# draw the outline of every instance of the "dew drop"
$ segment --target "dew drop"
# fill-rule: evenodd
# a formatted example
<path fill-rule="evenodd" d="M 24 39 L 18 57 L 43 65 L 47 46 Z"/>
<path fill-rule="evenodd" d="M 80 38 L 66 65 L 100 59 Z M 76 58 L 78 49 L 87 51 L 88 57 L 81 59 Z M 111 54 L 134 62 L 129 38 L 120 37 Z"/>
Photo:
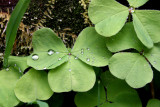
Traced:
<path fill-rule="evenodd" d="M 84 53 L 82 50 L 81 52 L 82 56 Z"/>
<path fill-rule="evenodd" d="M 90 50 L 88 47 L 87 50 Z"/>
<path fill-rule="evenodd" d="M 48 52 L 48 55 L 50 55 L 54 54 L 54 51 L 50 49 Z"/>
<path fill-rule="evenodd" d="M 59 54 L 59 52 L 56 52 L 56 54 Z"/>
<path fill-rule="evenodd" d="M 155 64 L 156 64 L 156 61 L 152 62 Z"/>
<path fill-rule="evenodd" d="M 40 57 L 36 54 L 32 55 L 32 57 L 33 60 L 38 60 L 39 58 Z"/>
<path fill-rule="evenodd" d="M 14 66 L 16 67 L 18 65 L 15 64 Z"/>
<path fill-rule="evenodd" d="M 75 57 L 75 59 L 78 59 L 78 57 Z"/>
<path fill-rule="evenodd" d="M 48 68 L 45 67 L 42 69 L 46 70 Z"/>
<path fill-rule="evenodd" d="M 89 63 L 90 59 L 89 58 L 86 59 Z"/>
<path fill-rule="evenodd" d="M 70 72 L 73 70 L 69 69 L 69 73 Z"/>
<path fill-rule="evenodd" d="M 59 61 L 63 58 L 59 58 L 58 61 Z"/>
<path fill-rule="evenodd" d="M 19 69 L 20 74 L 22 72 L 20 68 Z"/>
<path fill-rule="evenodd" d="M 9 68 L 6 68 L 6 71 L 9 71 Z"/>

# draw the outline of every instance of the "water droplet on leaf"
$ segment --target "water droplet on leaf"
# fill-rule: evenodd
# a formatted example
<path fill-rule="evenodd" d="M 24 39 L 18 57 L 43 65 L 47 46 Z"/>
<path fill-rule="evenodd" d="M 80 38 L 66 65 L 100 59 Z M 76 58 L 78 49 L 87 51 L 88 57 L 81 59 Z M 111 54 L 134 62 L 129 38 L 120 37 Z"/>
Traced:
<path fill-rule="evenodd" d="M 9 71 L 9 68 L 6 68 L 6 71 Z"/>
<path fill-rule="evenodd" d="M 78 59 L 78 57 L 75 57 L 75 59 Z"/>
<path fill-rule="evenodd" d="M 89 58 L 86 59 L 89 63 L 90 59 Z"/>
<path fill-rule="evenodd" d="M 56 54 L 59 54 L 59 52 L 56 52 Z"/>
<path fill-rule="evenodd" d="M 70 72 L 73 70 L 69 69 L 69 73 Z"/>
<path fill-rule="evenodd" d="M 32 57 L 33 60 L 38 60 L 39 58 L 40 57 L 36 54 L 32 55 Z"/>
<path fill-rule="evenodd" d="M 58 61 L 59 61 L 63 58 L 59 58 Z"/>
<path fill-rule="evenodd" d="M 54 54 L 54 51 L 50 49 L 48 52 L 48 55 L 50 55 Z"/>

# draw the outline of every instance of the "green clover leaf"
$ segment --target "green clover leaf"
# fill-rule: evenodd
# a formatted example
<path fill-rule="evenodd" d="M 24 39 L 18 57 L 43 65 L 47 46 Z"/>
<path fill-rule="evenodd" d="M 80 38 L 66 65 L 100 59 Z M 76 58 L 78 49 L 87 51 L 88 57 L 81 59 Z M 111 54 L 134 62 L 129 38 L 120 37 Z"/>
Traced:
<path fill-rule="evenodd" d="M 97 81 L 95 85 L 91 90 L 87 91 L 89 92 L 77 93 L 74 100 L 77 107 L 94 107 L 98 105 L 97 103 L 98 95 L 98 83 Z M 106 102 L 106 95 L 105 90 L 102 84 L 100 84 L 100 104 L 102 104 Z"/>
<path fill-rule="evenodd" d="M 24 72 L 25 69 L 29 67 L 27 64 L 27 57 L 21 57 L 13 56 L 9 56 L 8 62 L 9 66 L 13 66 L 19 70 L 19 72 Z"/>
<path fill-rule="evenodd" d="M 136 33 L 134 29 L 133 24 L 132 22 L 128 22 L 130 23 L 126 23 L 126 24 L 119 33 L 114 36 L 113 36 L 109 38 L 107 38 L 107 40 L 106 45 L 111 52 L 116 52 L 123 51 L 129 49 L 135 49 L 139 51 L 139 52 L 143 50 L 144 48 L 143 44 L 140 42 L 136 35 Z"/>
<path fill-rule="evenodd" d="M 46 100 L 50 98 L 52 96 L 53 92 L 50 88 L 48 83 L 47 74 L 45 71 L 39 71 L 32 69 L 30 70 L 26 73 L 26 74 L 22 76 L 18 82 L 17 82 L 14 90 L 17 97 L 20 101 L 27 102 L 32 102 L 38 100 Z"/>
<path fill-rule="evenodd" d="M 117 34 L 122 28 L 124 26 L 128 16 L 130 13 L 133 17 L 133 22 L 134 28 L 136 32 L 138 39 L 148 48 L 152 48 L 154 43 L 156 43 L 160 42 L 159 34 L 160 32 L 160 22 L 159 18 L 160 14 L 160 11 L 154 10 L 138 10 L 134 8 L 141 6 L 147 2 L 149 0 L 128 0 L 129 3 L 131 7 L 128 8 L 122 5 L 114 0 L 92 0 L 89 7 L 89 17 L 91 21 L 95 24 L 95 28 L 97 32 L 103 36 L 109 37 Z"/>
<path fill-rule="evenodd" d="M 147 107 L 159 107 L 160 105 L 160 100 L 156 99 L 150 99 L 147 104 Z"/>
<path fill-rule="evenodd" d="M 107 49 L 105 45 L 106 43 L 106 38 L 98 34 L 93 27 L 89 27 L 85 29 L 79 34 L 79 35 L 73 48 L 71 51 L 67 50 L 60 38 L 58 38 L 52 30 L 48 28 L 43 28 L 35 32 L 33 38 L 33 46 L 34 52 L 28 57 L 27 64 L 34 68 L 38 70 L 49 69 L 53 69 L 49 71 L 48 78 L 49 84 L 51 88 L 54 92 L 67 92 L 72 90 L 81 92 L 86 91 L 87 91 L 92 88 L 95 83 L 96 78 L 95 73 L 92 67 L 90 66 L 94 66 L 99 67 L 108 65 L 108 61 L 111 56 L 111 54 Z"/>
<path fill-rule="evenodd" d="M 126 21 L 129 14 L 128 8 L 122 5 L 116 1 L 114 0 L 92 0 L 89 6 L 89 10 L 88 11 L 90 20 L 95 24 L 95 28 L 98 33 L 104 36 L 109 37 L 114 35 L 119 32 L 124 25 Z"/>
<path fill-rule="evenodd" d="M 14 90 L 15 87 L 17 82 L 19 79 L 21 75 L 17 70 L 12 67 L 5 69 L 0 71 L 0 106 L 3 107 L 12 107 L 18 105 L 20 101 L 19 101 L 15 95 Z"/>
<path fill-rule="evenodd" d="M 108 71 L 101 74 L 101 81 L 106 84 L 105 87 L 107 89 L 107 93 L 106 93 L 104 88 L 102 84 L 100 84 L 100 107 L 142 107 L 142 105 L 139 97 L 137 92 L 126 84 L 124 81 L 113 77 L 109 72 L 110 71 Z M 89 90 L 88 92 L 78 93 L 76 94 L 75 99 L 75 103 L 77 106 L 78 107 L 93 107 L 97 106 L 98 94 L 98 87 L 97 82 L 93 89 Z M 105 83 L 107 82 L 107 84 Z M 106 96 L 107 94 L 107 98 Z M 107 78 L 107 81 L 106 80 Z"/>
<path fill-rule="evenodd" d="M 141 6 L 145 4 L 145 3 L 149 1 L 150 0 L 126 0 L 129 2 L 130 6 L 136 7 L 136 8 Z"/>

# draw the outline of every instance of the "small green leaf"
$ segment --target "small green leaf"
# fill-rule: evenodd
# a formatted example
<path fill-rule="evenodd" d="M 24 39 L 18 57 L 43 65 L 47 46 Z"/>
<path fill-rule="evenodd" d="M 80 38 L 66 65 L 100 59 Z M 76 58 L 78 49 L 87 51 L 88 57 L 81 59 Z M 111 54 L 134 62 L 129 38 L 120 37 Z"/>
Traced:
<path fill-rule="evenodd" d="M 94 28 L 93 27 L 89 27 L 85 29 L 80 33 L 80 35 L 78 37 L 74 46 L 71 53 L 79 59 L 88 64 L 94 66 L 101 67 L 99 66 L 104 66 L 108 65 L 108 61 L 111 56 L 111 54 L 108 50 L 106 46 L 106 39 L 107 38 L 103 37 L 97 33 L 96 32 Z"/>
<path fill-rule="evenodd" d="M 36 101 L 39 106 L 40 107 L 49 107 L 49 105 L 45 102 L 40 101 Z"/>
<path fill-rule="evenodd" d="M 6 69 L 8 66 L 8 58 L 12 50 L 13 45 L 15 40 L 18 28 L 22 18 L 30 2 L 30 0 L 19 0 L 19 1 L 16 6 L 14 10 L 15 11 L 13 11 L 8 24 L 7 26 L 6 35 L 6 45 L 4 57 L 4 61 L 3 65 Z"/>
<path fill-rule="evenodd" d="M 68 51 L 63 43 L 60 38 L 58 38 L 54 32 L 51 29 L 47 28 L 43 28 L 37 31 L 33 34 L 33 38 L 32 43 L 33 41 L 33 46 L 34 52 L 28 57 L 27 64 L 32 67 L 38 70 L 49 69 L 55 68 L 63 63 L 68 60 L 68 57 L 65 56 L 68 54 Z"/>
<path fill-rule="evenodd" d="M 87 92 L 81 93 L 77 93 L 75 97 L 75 103 L 77 107 L 94 107 L 98 105 L 97 103 L 98 95 L 98 83 L 96 83 L 96 85 L 92 88 L 94 89 L 92 89 Z M 106 96 L 104 88 L 100 83 L 100 93 L 101 91 L 100 96 L 100 104 L 103 104 L 106 100 Z"/>
<path fill-rule="evenodd" d="M 135 13 L 141 23 L 146 30 L 153 41 L 155 43 L 156 43 L 160 42 L 160 34 L 159 36 L 160 32 L 160 11 L 156 10 L 136 10 Z"/>
<path fill-rule="evenodd" d="M 94 71 L 92 67 L 86 64 L 80 60 L 75 58 L 74 56 L 70 56 L 68 62 L 65 63 L 58 67 L 54 69 L 49 71 L 48 78 L 49 83 L 51 88 L 54 92 L 68 92 L 72 90 L 75 91 L 82 92 L 90 90 L 94 85 L 95 83 L 96 77 Z"/>
<path fill-rule="evenodd" d="M 117 1 L 113 0 L 92 0 L 89 6 L 89 17 L 91 21 L 95 24 L 95 28 L 98 33 L 104 36 L 109 37 L 114 35 L 119 32 L 124 25 L 126 21 L 129 14 L 129 12 L 128 8 L 118 3 Z"/>
<path fill-rule="evenodd" d="M 27 64 L 27 57 L 21 57 L 13 56 L 9 56 L 8 62 L 9 64 L 9 66 L 14 66 L 19 68 L 19 71 L 20 69 L 23 73 L 25 69 L 29 67 Z"/>
<path fill-rule="evenodd" d="M 148 83 L 152 81 L 153 76 L 153 72 L 149 64 L 142 55 L 141 55 L 137 53 L 118 53 L 114 55 L 113 55 L 110 60 L 109 63 L 109 68 L 112 74 L 118 78 L 123 79 L 127 80 L 126 81 L 131 87 L 136 88 L 140 88 L 144 86 Z"/>
<path fill-rule="evenodd" d="M 113 52 L 123 51 L 124 50 L 133 48 L 134 49 L 139 50 L 137 51 L 142 51 L 143 47 L 144 47 L 143 44 L 138 40 L 140 39 L 138 39 L 133 26 L 133 23 L 129 22 L 131 23 L 127 23 L 119 33 L 112 37 L 108 38 L 107 39 L 107 46 L 110 51 Z"/>
<path fill-rule="evenodd" d="M 53 93 L 49 86 L 47 78 L 47 73 L 44 71 L 39 71 L 32 69 L 30 70 L 24 75 L 22 77 L 17 83 L 15 89 L 15 93 L 18 99 L 24 102 L 32 102 L 38 100 L 45 100 L 49 99 L 52 95 Z"/>
<path fill-rule="evenodd" d="M 20 74 L 18 71 L 11 67 L 9 69 L 8 67 L 5 71 L 5 69 L 0 71 L 0 107 L 11 107 L 15 106 L 20 102 L 15 95 L 14 90 L 16 84 L 21 75 Z"/>
<path fill-rule="evenodd" d="M 141 101 L 139 97 L 137 92 L 126 84 L 124 81 L 118 79 L 114 79 L 116 80 L 110 81 L 110 82 L 107 86 L 107 100 L 111 102 L 111 103 L 106 104 L 107 106 L 108 107 L 142 107 Z"/>
<path fill-rule="evenodd" d="M 150 99 L 148 102 L 147 107 L 160 107 L 160 100 L 156 99 Z"/>
<path fill-rule="evenodd" d="M 137 7 L 139 7 L 145 4 L 148 0 L 126 0 L 129 2 L 130 6 L 132 6 L 136 8 Z"/>
<path fill-rule="evenodd" d="M 148 50 L 145 50 L 144 52 L 144 56 L 146 56 L 146 57 L 152 65 L 152 66 L 158 70 L 159 72 L 160 70 L 160 60 L 159 62 L 160 56 L 160 44 L 155 44 L 155 45 L 152 49 Z"/>
<path fill-rule="evenodd" d="M 139 18 L 136 13 L 131 14 L 133 15 L 133 23 L 135 30 L 137 34 L 137 36 L 142 43 L 148 48 L 152 48 L 153 46 L 153 42 L 149 34 L 149 33 Z"/>

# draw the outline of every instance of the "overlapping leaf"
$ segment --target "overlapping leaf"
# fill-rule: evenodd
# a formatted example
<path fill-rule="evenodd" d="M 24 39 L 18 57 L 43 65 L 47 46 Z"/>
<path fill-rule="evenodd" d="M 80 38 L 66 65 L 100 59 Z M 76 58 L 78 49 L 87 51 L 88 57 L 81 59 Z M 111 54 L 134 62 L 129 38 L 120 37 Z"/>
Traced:
<path fill-rule="evenodd" d="M 67 92 L 71 91 L 71 90 L 80 92 L 87 91 L 93 87 L 95 83 L 96 77 L 92 67 L 86 64 L 80 60 L 76 59 L 72 56 L 70 56 L 69 61 L 65 63 L 59 67 L 56 68 L 50 71 L 48 75 L 48 79 L 51 89 L 55 92 Z"/>
<path fill-rule="evenodd" d="M 145 4 L 148 0 L 126 0 L 129 2 L 130 6 L 137 7 L 139 7 Z"/>
<path fill-rule="evenodd" d="M 33 46 L 34 50 L 33 54 L 28 57 L 28 59 L 27 63 L 31 66 L 38 70 L 45 69 L 49 69 L 56 68 L 50 71 L 49 72 L 49 76 L 48 78 L 51 89 L 55 92 L 67 92 L 72 90 L 82 92 L 82 91 L 86 91 L 92 88 L 94 84 L 96 79 L 94 71 L 92 67 L 90 66 L 104 66 L 108 65 L 108 61 L 111 56 L 111 54 L 107 49 L 105 45 L 106 43 L 106 38 L 103 37 L 96 33 L 95 29 L 92 27 L 88 27 L 82 31 L 78 37 L 74 47 L 71 51 L 71 52 L 66 49 L 63 43 L 54 33 L 54 32 L 47 28 L 43 28 L 39 30 L 34 33 L 33 42 Z M 51 50 L 52 52 L 49 51 Z"/>
<path fill-rule="evenodd" d="M 109 99 L 106 99 L 112 103 L 107 103 L 106 106 L 109 107 L 142 107 L 141 101 L 139 97 L 137 92 L 133 89 L 128 86 L 124 81 L 118 80 L 117 79 L 112 81 L 111 81 L 109 85 L 108 83 L 107 90 L 107 98 Z"/>
<path fill-rule="evenodd" d="M 159 37 L 160 31 L 160 17 L 159 19 L 160 15 L 160 11 L 156 10 L 136 10 L 134 14 L 132 15 L 134 16 L 133 19 L 134 20 L 136 25 L 135 24 L 135 28 L 137 25 L 136 21 L 140 21 L 138 22 L 141 23 L 142 28 L 143 28 L 146 30 L 144 31 L 143 30 L 140 32 L 145 32 L 146 31 L 150 37 L 153 41 L 155 43 L 156 43 L 160 42 L 160 35 Z M 134 19 L 134 17 L 136 17 L 139 19 Z"/>
<path fill-rule="evenodd" d="M 144 86 L 148 83 L 152 81 L 153 76 L 153 72 L 149 64 L 143 56 L 137 53 L 118 53 L 114 55 L 113 55 L 111 59 L 110 58 L 109 66 L 111 73 L 115 76 L 121 79 L 125 79 L 128 84 L 132 87 L 135 88 L 139 88 Z"/>
<path fill-rule="evenodd" d="M 133 22 L 135 30 L 137 34 L 137 36 L 139 39 L 146 47 L 151 48 L 153 47 L 153 42 L 149 34 L 146 29 L 145 29 L 143 25 L 139 19 L 136 14 L 133 14 Z"/>
<path fill-rule="evenodd" d="M 5 69 L 0 71 L 0 107 L 11 107 L 15 106 L 20 102 L 15 95 L 14 90 L 16 84 L 21 75 L 17 70 L 11 67 L 9 69 L 8 67 L 5 71 Z"/>
<path fill-rule="evenodd" d="M 89 6 L 89 17 L 91 21 L 95 24 L 95 28 L 98 33 L 104 36 L 109 37 L 114 35 L 119 32 L 124 25 L 126 21 L 129 14 L 128 8 L 120 4 L 114 0 L 92 0 Z"/>
<path fill-rule="evenodd" d="M 13 66 L 17 67 L 20 72 L 24 72 L 25 69 L 29 67 L 27 64 L 27 57 L 21 57 L 13 56 L 9 56 L 8 62 L 9 66 Z"/>
<path fill-rule="evenodd" d="M 143 51 L 142 50 L 144 47 L 142 43 L 141 43 L 137 37 L 135 32 L 134 30 L 133 23 L 131 22 L 127 23 L 126 24 L 119 33 L 112 37 L 108 38 L 107 39 L 107 45 L 108 49 L 112 52 L 116 52 L 121 51 L 128 49 L 135 49 L 139 51 Z"/>
<path fill-rule="evenodd" d="M 101 77 L 102 83 L 108 82 L 107 83 L 106 85 L 105 85 L 107 89 L 107 94 L 105 92 L 104 88 L 101 84 L 100 97 L 100 107 L 142 107 L 142 105 L 139 97 L 137 92 L 135 90 L 130 87 L 123 81 L 113 77 L 109 72 L 109 71 L 102 73 Z M 97 105 L 97 101 L 98 99 L 97 94 L 98 96 L 98 92 L 97 83 L 94 87 L 94 88 L 87 92 L 81 93 L 77 93 L 75 97 L 75 102 L 77 106 L 78 107 L 93 107 Z M 106 95 L 107 95 L 107 101 L 106 99 Z M 107 80 L 106 82 L 106 78 Z"/>
<path fill-rule="evenodd" d="M 30 70 L 24 75 L 22 77 L 17 83 L 15 89 L 15 93 L 18 99 L 24 102 L 32 102 L 38 100 L 45 100 L 49 99 L 52 95 L 53 93 L 49 86 L 47 77 L 47 73 L 43 71 L 39 71 L 32 69 Z"/>
<path fill-rule="evenodd" d="M 152 65 L 152 66 L 158 70 L 159 72 L 160 70 L 160 44 L 155 44 L 155 45 L 152 49 L 148 50 L 146 50 L 145 49 L 144 54 L 149 61 Z"/>
<path fill-rule="evenodd" d="M 66 61 L 67 61 L 68 58 L 66 56 L 68 52 L 68 51 L 62 41 L 56 35 L 51 29 L 47 28 L 42 28 L 34 33 L 33 38 L 33 46 L 34 52 L 28 57 L 27 64 L 38 70 L 49 69 L 55 68 L 56 67 L 60 65 Z M 32 58 L 34 57 L 35 55 L 37 59 Z"/>
<path fill-rule="evenodd" d="M 127 20 L 128 14 L 130 19 L 131 17 L 128 13 L 132 14 L 133 18 L 134 29 L 135 29 L 138 39 L 148 48 L 152 48 L 154 43 L 160 42 L 159 36 L 160 30 L 160 22 L 159 15 L 160 12 L 155 10 L 135 10 L 135 8 L 141 6 L 147 2 L 149 0 L 128 0 L 129 3 L 131 7 L 128 8 L 120 4 L 114 0 L 100 0 L 102 1 L 96 0 L 92 0 L 89 7 L 89 17 L 91 21 L 95 24 L 95 28 L 97 32 L 103 36 L 109 37 L 115 35 L 121 30 Z"/>
<path fill-rule="evenodd" d="M 82 93 L 77 93 L 75 97 L 75 103 L 77 106 L 78 107 L 94 107 L 98 105 L 97 103 L 98 99 L 97 101 L 98 97 L 98 84 L 96 83 L 97 84 L 93 87 L 94 88 L 90 90 L 90 91 Z M 100 105 L 101 105 L 106 102 L 106 96 L 104 87 L 101 85 L 100 86 Z"/>
<path fill-rule="evenodd" d="M 148 102 L 147 107 L 159 107 L 160 105 L 160 100 L 156 99 L 150 99 Z"/>
<path fill-rule="evenodd" d="M 104 66 L 108 65 L 108 61 L 111 56 L 111 54 L 106 47 L 106 39 L 107 38 L 103 37 L 97 33 L 93 27 L 89 27 L 85 29 L 79 34 L 78 39 L 77 39 L 75 44 L 72 50 L 72 54 L 83 61 L 84 62 L 90 65 L 100 67 L 100 66 Z"/>

